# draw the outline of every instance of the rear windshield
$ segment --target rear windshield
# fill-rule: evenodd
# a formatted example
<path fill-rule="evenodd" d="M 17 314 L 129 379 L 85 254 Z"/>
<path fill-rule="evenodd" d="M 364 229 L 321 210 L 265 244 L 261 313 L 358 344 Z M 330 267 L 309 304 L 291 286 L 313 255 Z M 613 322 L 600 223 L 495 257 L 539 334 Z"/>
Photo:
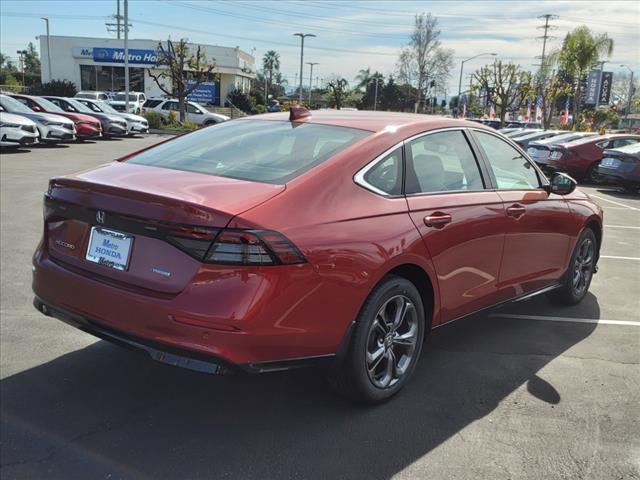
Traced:
<path fill-rule="evenodd" d="M 178 138 L 132 157 L 128 162 L 132 163 L 208 174 L 251 181 L 280 184 L 285 183 L 324 161 L 333 155 L 372 133 L 364 130 L 306 123 L 295 124 L 290 122 L 255 120 L 238 120 L 209 127 Z"/>
<path fill-rule="evenodd" d="M 149 108 L 153 108 L 163 102 L 163 100 L 149 99 L 143 105 L 143 107 Z"/>

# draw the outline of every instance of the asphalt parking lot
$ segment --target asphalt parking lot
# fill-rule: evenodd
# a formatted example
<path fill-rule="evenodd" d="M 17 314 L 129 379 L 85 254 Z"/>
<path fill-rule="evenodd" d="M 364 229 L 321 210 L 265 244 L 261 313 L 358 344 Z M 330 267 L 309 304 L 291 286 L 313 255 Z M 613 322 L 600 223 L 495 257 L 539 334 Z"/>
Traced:
<path fill-rule="evenodd" d="M 308 371 L 257 376 L 213 377 L 158 364 L 143 356 L 100 341 L 37 312 L 32 306 L 30 258 L 41 234 L 42 198 L 49 177 L 88 168 L 163 139 L 153 134 L 143 138 L 97 142 L 1 154 L 0 476 L 4 479 L 224 478 L 229 479 L 414 479 L 638 479 L 640 473 L 640 198 L 608 188 L 584 187 L 605 209 L 605 230 L 600 269 L 583 304 L 569 308 L 557 308 L 542 297 L 442 327 L 431 334 L 411 384 L 392 401 L 376 408 L 357 407 L 331 394 L 321 376 Z"/>

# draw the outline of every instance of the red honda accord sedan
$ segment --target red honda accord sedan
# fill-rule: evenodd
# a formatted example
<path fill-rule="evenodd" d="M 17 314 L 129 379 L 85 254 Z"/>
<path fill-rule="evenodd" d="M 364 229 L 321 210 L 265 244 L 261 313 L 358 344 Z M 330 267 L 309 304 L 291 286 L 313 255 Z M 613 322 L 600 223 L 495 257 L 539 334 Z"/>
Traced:
<path fill-rule="evenodd" d="M 353 398 L 375 403 L 389 398 L 407 383 L 420 356 L 424 337 L 432 328 L 499 304 L 549 291 L 564 303 L 577 303 L 585 296 L 596 268 L 602 235 L 602 210 L 568 176 L 557 172 L 549 182 L 522 150 L 496 131 L 473 122 L 409 114 L 293 110 L 290 114 L 278 113 L 240 119 L 191 133 L 78 174 L 53 178 L 45 195 L 43 238 L 33 257 L 34 304 L 40 311 L 102 338 L 147 352 L 155 360 L 212 374 L 237 369 L 260 373 L 325 361 L 333 385 Z"/>

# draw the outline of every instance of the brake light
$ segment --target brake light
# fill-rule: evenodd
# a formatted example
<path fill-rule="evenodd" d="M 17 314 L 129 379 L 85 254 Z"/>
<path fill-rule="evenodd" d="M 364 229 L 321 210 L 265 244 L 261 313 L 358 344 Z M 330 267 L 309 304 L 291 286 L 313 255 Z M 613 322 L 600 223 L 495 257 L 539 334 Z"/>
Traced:
<path fill-rule="evenodd" d="M 256 230 L 237 230 L 227 229 L 219 233 L 206 256 L 205 261 L 211 263 L 242 265 L 285 265 L 305 263 L 306 259 L 293 243 L 280 233 L 272 231 Z"/>

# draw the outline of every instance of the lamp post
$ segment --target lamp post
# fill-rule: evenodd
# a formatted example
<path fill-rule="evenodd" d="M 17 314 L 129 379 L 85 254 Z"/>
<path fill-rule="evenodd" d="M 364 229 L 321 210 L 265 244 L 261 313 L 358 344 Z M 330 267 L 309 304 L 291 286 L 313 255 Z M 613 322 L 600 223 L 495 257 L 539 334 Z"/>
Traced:
<path fill-rule="evenodd" d="M 22 86 L 24 90 L 25 84 L 25 68 L 24 55 L 28 54 L 27 50 L 17 50 L 16 53 L 20 55 L 19 57 L 20 67 L 22 75 Z"/>
<path fill-rule="evenodd" d="M 485 55 L 495 56 L 498 54 L 494 53 L 481 53 L 469 58 L 462 60 L 461 64 L 459 80 L 458 96 L 457 115 L 459 115 L 460 109 L 460 105 L 461 101 L 460 101 L 462 82 L 463 73 L 464 65 L 466 62 Z"/>
<path fill-rule="evenodd" d="M 310 80 L 309 99 L 309 107 L 311 104 L 312 94 L 313 74 L 313 69 L 314 65 L 318 65 L 320 63 L 316 62 L 306 62 L 310 67 Z"/>
<path fill-rule="evenodd" d="M 376 76 L 375 75 L 373 79 L 369 81 L 369 83 L 374 82 L 375 82 L 374 93 L 374 106 L 373 110 L 376 111 L 377 109 L 378 86 L 378 82 L 379 78 Z"/>
<path fill-rule="evenodd" d="M 124 0 L 124 63 L 125 85 L 125 113 L 130 113 L 129 110 L 129 61 L 128 38 L 128 28 L 129 24 L 128 13 L 128 0 Z"/>
<path fill-rule="evenodd" d="M 51 65 L 50 48 L 50 39 L 49 18 L 47 17 L 40 17 L 45 21 L 46 25 L 47 47 L 47 53 L 48 75 L 48 81 L 50 82 L 52 79 L 52 69 Z"/>
<path fill-rule="evenodd" d="M 303 96 L 303 69 L 304 41 L 305 37 L 317 37 L 313 34 L 297 33 L 293 33 L 294 36 L 299 36 L 301 39 L 300 63 L 300 73 L 299 96 L 299 102 L 302 106 Z"/>
<path fill-rule="evenodd" d="M 629 113 L 630 113 L 632 105 L 632 99 L 634 91 L 634 86 L 633 82 L 634 78 L 634 73 L 632 69 L 627 65 L 622 64 L 620 67 L 626 67 L 630 72 L 630 82 L 628 98 L 627 106 L 625 110 L 625 123 L 627 123 Z"/>

